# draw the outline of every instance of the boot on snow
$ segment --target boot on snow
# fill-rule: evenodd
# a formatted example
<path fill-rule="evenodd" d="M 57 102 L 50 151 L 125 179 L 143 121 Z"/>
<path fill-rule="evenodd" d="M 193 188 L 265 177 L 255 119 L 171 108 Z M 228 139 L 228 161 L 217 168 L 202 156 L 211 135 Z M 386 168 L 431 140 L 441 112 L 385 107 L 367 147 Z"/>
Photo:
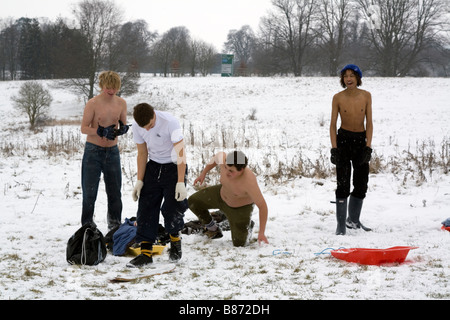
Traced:
<path fill-rule="evenodd" d="M 182 257 L 181 238 L 178 236 L 174 236 L 170 235 L 170 239 L 169 260 L 172 262 L 178 262 L 181 258 Z"/>
<path fill-rule="evenodd" d="M 365 231 L 371 231 L 373 230 L 369 228 L 364 226 L 360 221 L 360 216 L 363 203 L 363 199 L 360 199 L 355 197 L 351 195 L 350 198 L 348 206 L 348 210 L 349 214 L 347 219 L 346 222 L 346 226 L 351 229 L 357 229 L 361 228 Z"/>
<path fill-rule="evenodd" d="M 337 224 L 336 235 L 345 235 L 346 233 L 346 224 L 345 222 L 347 214 L 347 198 L 337 198 L 336 201 L 336 214 Z"/>
<path fill-rule="evenodd" d="M 153 246 L 150 242 L 144 241 L 141 244 L 141 254 L 137 256 L 133 259 L 127 264 L 127 267 L 134 268 L 138 268 L 147 266 L 153 264 L 152 253 Z"/>

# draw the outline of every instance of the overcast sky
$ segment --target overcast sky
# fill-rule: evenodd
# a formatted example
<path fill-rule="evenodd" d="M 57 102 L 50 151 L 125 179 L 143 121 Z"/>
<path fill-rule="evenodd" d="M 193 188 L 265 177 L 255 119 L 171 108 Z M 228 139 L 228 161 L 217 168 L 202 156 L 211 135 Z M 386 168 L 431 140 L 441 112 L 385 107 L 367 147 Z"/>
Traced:
<path fill-rule="evenodd" d="M 146 20 L 151 31 L 157 31 L 161 34 L 171 28 L 178 26 L 186 26 L 190 31 L 192 36 L 215 45 L 217 50 L 221 50 L 230 29 L 239 29 L 248 23 L 256 33 L 261 17 L 266 15 L 271 6 L 271 0 L 115 0 L 116 4 L 123 9 L 125 21 L 132 21 L 140 19 Z M 80 1 L 76 0 L 0 0 L 0 18 L 15 18 L 26 17 L 31 18 L 46 17 L 53 21 L 58 17 L 68 18 L 73 21 L 72 8 Z"/>

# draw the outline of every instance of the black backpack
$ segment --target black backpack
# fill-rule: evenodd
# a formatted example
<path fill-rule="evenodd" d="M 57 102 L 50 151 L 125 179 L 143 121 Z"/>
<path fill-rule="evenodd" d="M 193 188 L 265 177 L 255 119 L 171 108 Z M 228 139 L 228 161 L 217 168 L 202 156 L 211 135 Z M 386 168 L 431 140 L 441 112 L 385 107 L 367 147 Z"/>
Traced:
<path fill-rule="evenodd" d="M 66 252 L 66 259 L 70 264 L 85 265 L 96 265 L 103 261 L 106 257 L 107 253 L 105 240 L 103 235 L 97 228 L 94 222 L 83 225 L 79 230 L 78 229 L 68 241 Z"/>

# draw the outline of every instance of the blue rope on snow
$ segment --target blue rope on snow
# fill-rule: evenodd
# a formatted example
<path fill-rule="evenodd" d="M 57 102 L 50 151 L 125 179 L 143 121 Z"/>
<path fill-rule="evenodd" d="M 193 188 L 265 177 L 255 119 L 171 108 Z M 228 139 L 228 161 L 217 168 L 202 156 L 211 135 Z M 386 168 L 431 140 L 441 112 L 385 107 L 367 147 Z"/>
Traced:
<path fill-rule="evenodd" d="M 331 248 L 327 248 L 321 251 L 322 252 L 314 253 L 314 255 L 318 256 L 324 254 L 332 254 L 329 252 L 325 252 L 323 251 L 330 250 L 335 250 L 337 249 Z M 345 249 L 345 247 L 339 247 L 337 250 L 341 249 Z"/>

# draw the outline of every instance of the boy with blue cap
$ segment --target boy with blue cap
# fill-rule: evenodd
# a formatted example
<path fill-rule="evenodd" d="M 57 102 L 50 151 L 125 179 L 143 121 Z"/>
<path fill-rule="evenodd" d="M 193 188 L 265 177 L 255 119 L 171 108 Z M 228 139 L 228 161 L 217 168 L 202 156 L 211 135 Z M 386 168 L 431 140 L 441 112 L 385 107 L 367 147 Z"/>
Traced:
<path fill-rule="evenodd" d="M 363 202 L 367 191 L 369 171 L 369 163 L 372 151 L 371 146 L 373 132 L 372 113 L 372 101 L 370 92 L 358 88 L 362 85 L 362 73 L 359 67 L 353 64 L 349 64 L 342 69 L 340 83 L 345 90 L 338 93 L 333 97 L 330 130 L 330 138 L 332 146 L 331 153 L 331 162 L 336 165 L 337 182 L 336 197 L 336 210 L 337 226 L 336 235 L 346 235 L 346 228 L 362 228 L 366 231 L 372 230 L 360 224 L 360 216 Z M 350 181 L 353 167 L 353 190 L 350 194 Z M 341 119 L 341 126 L 337 131 L 337 119 L 339 115 Z M 349 198 L 348 205 L 348 219 L 347 216 L 347 198 Z"/>

